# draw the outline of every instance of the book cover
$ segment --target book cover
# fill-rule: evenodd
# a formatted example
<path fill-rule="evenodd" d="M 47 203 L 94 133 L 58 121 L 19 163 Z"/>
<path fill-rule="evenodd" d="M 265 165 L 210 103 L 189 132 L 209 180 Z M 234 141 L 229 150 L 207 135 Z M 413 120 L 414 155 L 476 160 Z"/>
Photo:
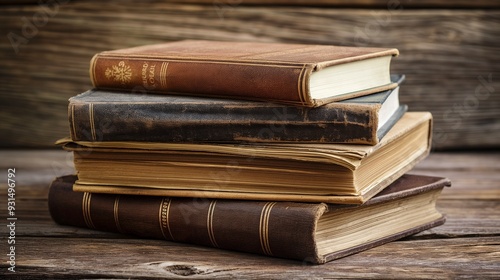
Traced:
<path fill-rule="evenodd" d="M 399 104 L 399 86 L 397 88 L 369 95 L 327 104 L 316 108 L 310 108 L 282 105 L 273 103 L 168 95 L 142 94 L 91 90 L 70 99 L 68 109 L 71 139 L 75 141 L 124 141 L 157 142 L 273 142 L 343 143 L 375 145 L 402 116 L 408 107 Z M 393 75 L 390 80 L 400 85 L 404 79 L 404 75 Z"/>
<path fill-rule="evenodd" d="M 49 210 L 54 221 L 60 224 L 128 234 L 146 238 L 165 239 L 171 241 L 189 243 L 284 258 L 288 258 L 320 264 L 374 247 L 421 231 L 444 223 L 444 216 L 436 210 L 435 203 L 443 187 L 451 185 L 448 179 L 415 175 L 404 175 L 385 190 L 361 206 L 352 206 L 311 203 L 246 201 L 121 195 L 101 194 L 71 191 L 77 176 L 66 176 L 58 178 L 51 184 L 48 197 Z"/>
<path fill-rule="evenodd" d="M 229 97 L 233 99 L 245 99 L 275 102 L 308 107 L 314 107 L 334 101 L 342 100 L 394 88 L 396 84 L 390 82 L 389 69 L 391 57 L 398 55 L 398 50 L 392 49 L 315 45 L 243 42 L 224 42 L 187 40 L 183 41 L 101 52 L 94 56 L 90 64 L 90 78 L 96 88 L 138 92 L 148 92 L 177 93 L 217 97 Z"/>
<path fill-rule="evenodd" d="M 79 178 L 75 185 L 74 190 L 103 193 L 121 193 L 149 195 L 222 198 L 227 199 L 275 200 L 356 204 L 366 201 L 413 167 L 417 163 L 428 155 L 431 143 L 432 117 L 429 112 L 407 112 L 377 145 L 325 144 L 282 143 L 278 144 L 267 143 L 213 144 L 140 142 L 97 142 L 73 141 L 64 138 L 58 142 L 64 149 L 74 152 L 74 161 Z"/>

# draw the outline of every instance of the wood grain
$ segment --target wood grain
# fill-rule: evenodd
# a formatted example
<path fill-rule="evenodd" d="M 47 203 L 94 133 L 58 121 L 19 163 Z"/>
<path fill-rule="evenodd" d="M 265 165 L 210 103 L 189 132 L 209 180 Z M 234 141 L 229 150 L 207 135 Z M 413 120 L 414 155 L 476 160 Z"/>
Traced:
<path fill-rule="evenodd" d="M 476 1 L 460 0 L 451 1 L 443 0 L 421 0 L 417 1 L 407 0 L 390 1 L 384 0 L 170 0 L 170 2 L 177 3 L 185 3 L 209 5 L 218 6 L 253 5 L 274 6 L 278 5 L 291 6 L 315 6 L 338 7 L 380 8 L 386 8 L 393 3 L 400 3 L 404 4 L 406 8 L 451 8 L 455 9 L 468 8 L 500 8 L 500 2 L 493 0 L 474 0 Z M 39 3 L 39 1 L 33 0 L 0 0 L 0 5 L 8 4 L 9 5 L 30 4 L 35 5 Z M 92 0 L 95 2 L 100 2 L 98 1 Z M 139 1 L 132 1 L 137 3 Z"/>
<path fill-rule="evenodd" d="M 50 219 L 46 200 L 49 182 L 56 176 L 74 172 L 71 162 L 71 154 L 60 150 L 55 151 L 25 150 L 11 151 L 1 150 L 0 170 L 15 167 L 17 176 L 16 199 L 16 214 L 18 218 L 16 232 L 17 273 L 5 275 L 26 279 L 46 278 L 51 279 L 99 279 L 116 278 L 149 279 L 207 278 L 280 279 L 447 279 L 496 279 L 500 268 L 500 152 L 478 153 L 452 153 L 434 152 L 414 169 L 413 173 L 450 177 L 452 184 L 438 200 L 438 209 L 447 215 L 447 222 L 439 227 L 323 265 L 315 266 L 300 262 L 164 241 L 138 239 L 128 236 L 58 225 Z M 0 205 L 6 205 L 6 172 L 0 172 Z M 2 242 L 6 241 L 7 232 L 4 225 L 1 234 Z M 6 214 L 4 210 L 0 215 L 0 220 L 5 220 Z M 1 274 L 6 274 L 3 264 Z M 475 190 L 469 193 L 465 189 Z"/>
<path fill-rule="evenodd" d="M 460 238 L 441 240 L 426 240 L 395 242 L 320 266 L 312 266 L 305 263 L 213 249 L 153 240 L 76 238 L 19 238 L 19 266 L 20 274 L 24 276 L 38 276 L 43 275 L 49 278 L 63 277 L 80 278 L 138 278 L 143 279 L 172 278 L 194 278 L 299 279 L 311 279 L 311 277 L 371 279 L 389 278 L 406 279 L 446 279 L 470 276 L 483 279 L 497 277 L 499 263 L 500 237 Z M 64 252 L 78 252 L 78 254 L 69 254 Z"/>
<path fill-rule="evenodd" d="M 439 1 L 433 0 L 422 0 L 418 1 L 406 0 L 395 1 L 379 0 L 270 0 L 272 1 L 264 0 L 185 0 L 183 1 L 175 1 L 173 2 L 186 3 L 194 3 L 199 4 L 227 6 L 242 5 L 270 5 L 305 6 L 345 7 L 372 8 L 386 8 L 395 3 L 400 3 L 406 7 L 404 8 L 452 8 L 456 9 L 463 8 L 496 8 L 500 7 L 500 2 L 488 0 L 474 1 L 461 0 L 457 1 L 449 1 L 443 0 Z"/>
<path fill-rule="evenodd" d="M 345 9 L 287 6 L 254 6 L 236 5 L 228 6 L 172 4 L 151 0 L 146 6 L 128 2 L 115 2 L 72 1 L 58 7 L 54 15 L 47 16 L 47 22 L 34 30 L 27 30 L 25 20 L 31 20 L 43 9 L 37 5 L 0 6 L 0 34 L 6 35 L 0 42 L 0 81 L 2 88 L 0 99 L 0 147 L 52 147 L 55 140 L 68 134 L 67 99 L 90 88 L 88 65 L 93 54 L 100 51 L 160 42 L 190 39 L 253 41 L 395 47 L 402 53 L 393 63 L 392 72 L 407 74 L 407 80 L 401 90 L 401 102 L 409 104 L 410 110 L 431 111 L 435 120 L 434 149 L 489 148 L 500 146 L 500 82 L 500 34 L 496 28 L 500 23 L 500 10 L 404 9 L 405 2 L 401 2 L 403 9 Z M 17 55 L 7 36 L 11 34 L 23 36 L 23 25 L 28 35 L 25 44 L 19 44 Z"/>

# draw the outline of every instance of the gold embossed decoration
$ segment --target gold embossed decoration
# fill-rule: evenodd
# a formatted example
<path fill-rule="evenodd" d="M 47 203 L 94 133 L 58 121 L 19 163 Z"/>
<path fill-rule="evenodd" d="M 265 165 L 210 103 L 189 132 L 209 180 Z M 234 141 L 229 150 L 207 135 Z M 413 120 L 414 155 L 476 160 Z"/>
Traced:
<path fill-rule="evenodd" d="M 121 84 L 125 84 L 129 82 L 131 80 L 132 72 L 130 66 L 126 65 L 124 61 L 120 61 L 118 64 L 106 69 L 105 74 L 108 79 L 112 79 L 121 83 Z"/>

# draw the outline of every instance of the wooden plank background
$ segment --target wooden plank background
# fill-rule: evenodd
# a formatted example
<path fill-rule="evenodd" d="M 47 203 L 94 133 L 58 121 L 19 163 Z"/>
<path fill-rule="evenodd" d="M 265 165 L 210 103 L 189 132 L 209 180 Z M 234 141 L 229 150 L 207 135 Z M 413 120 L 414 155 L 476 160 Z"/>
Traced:
<path fill-rule="evenodd" d="M 389 5 L 400 3 L 407 8 L 450 8 L 454 9 L 469 8 L 500 8 L 500 1 L 484 0 L 477 0 L 473 1 L 467 0 L 456 0 L 452 1 L 446 0 L 420 0 L 416 1 L 408 0 L 343 0 L 175 0 L 171 2 L 184 3 L 206 4 L 219 5 L 254 5 L 275 6 L 279 5 L 292 6 L 313 6 L 336 7 L 349 7 L 378 8 L 385 8 Z"/>
<path fill-rule="evenodd" d="M 357 1 L 348 8 L 341 8 L 346 1 L 324 1 L 325 7 L 303 6 L 297 1 L 291 5 L 259 5 L 258 1 L 216 0 L 198 4 L 165 3 L 158 1 L 94 1 L 59 1 L 63 4 L 45 7 L 39 4 L 24 5 L 14 4 L 0 6 L 0 89 L 0 148 L 52 147 L 55 140 L 68 135 L 67 99 L 90 88 L 88 66 L 91 56 L 98 51 L 185 39 L 227 40 L 397 47 L 402 54 L 393 61 L 392 72 L 407 74 L 407 80 L 401 90 L 401 99 L 413 111 L 432 111 L 435 120 L 434 149 L 500 148 L 500 10 L 491 7 L 498 7 L 498 1 L 477 1 L 470 5 L 465 1 L 454 2 L 459 6 L 453 6 L 444 1 L 422 6 L 410 1 Z M 468 6 L 475 9 L 456 9 Z M 314 2 L 323 5 L 323 0 Z"/>

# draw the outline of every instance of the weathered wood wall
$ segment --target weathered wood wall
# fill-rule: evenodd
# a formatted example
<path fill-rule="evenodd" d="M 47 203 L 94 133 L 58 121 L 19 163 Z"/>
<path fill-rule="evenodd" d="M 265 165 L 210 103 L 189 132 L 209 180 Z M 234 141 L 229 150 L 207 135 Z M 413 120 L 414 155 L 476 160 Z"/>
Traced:
<path fill-rule="evenodd" d="M 424 6 L 408 1 L 357 1 L 345 8 L 345 1 L 314 1 L 323 7 L 308 6 L 292 1 L 292 5 L 257 5 L 255 1 L 233 0 L 191 1 L 206 3 L 181 4 L 147 1 L 143 4 L 131 1 L 60 1 L 46 7 L 36 3 L 27 5 L 13 4 L 0 6 L 0 54 L 0 147 L 52 147 L 55 140 L 68 134 L 67 111 L 67 98 L 91 88 L 88 73 L 88 63 L 93 54 L 99 51 L 174 40 L 193 39 L 312 43 L 325 44 L 395 47 L 402 53 L 393 63 L 392 72 L 407 74 L 407 81 L 401 89 L 401 100 L 409 105 L 410 109 L 431 111 L 435 119 L 434 149 L 500 148 L 500 10 L 496 1 L 456 1 L 461 8 L 474 6 L 474 9 L 457 9 L 445 1 Z"/>

